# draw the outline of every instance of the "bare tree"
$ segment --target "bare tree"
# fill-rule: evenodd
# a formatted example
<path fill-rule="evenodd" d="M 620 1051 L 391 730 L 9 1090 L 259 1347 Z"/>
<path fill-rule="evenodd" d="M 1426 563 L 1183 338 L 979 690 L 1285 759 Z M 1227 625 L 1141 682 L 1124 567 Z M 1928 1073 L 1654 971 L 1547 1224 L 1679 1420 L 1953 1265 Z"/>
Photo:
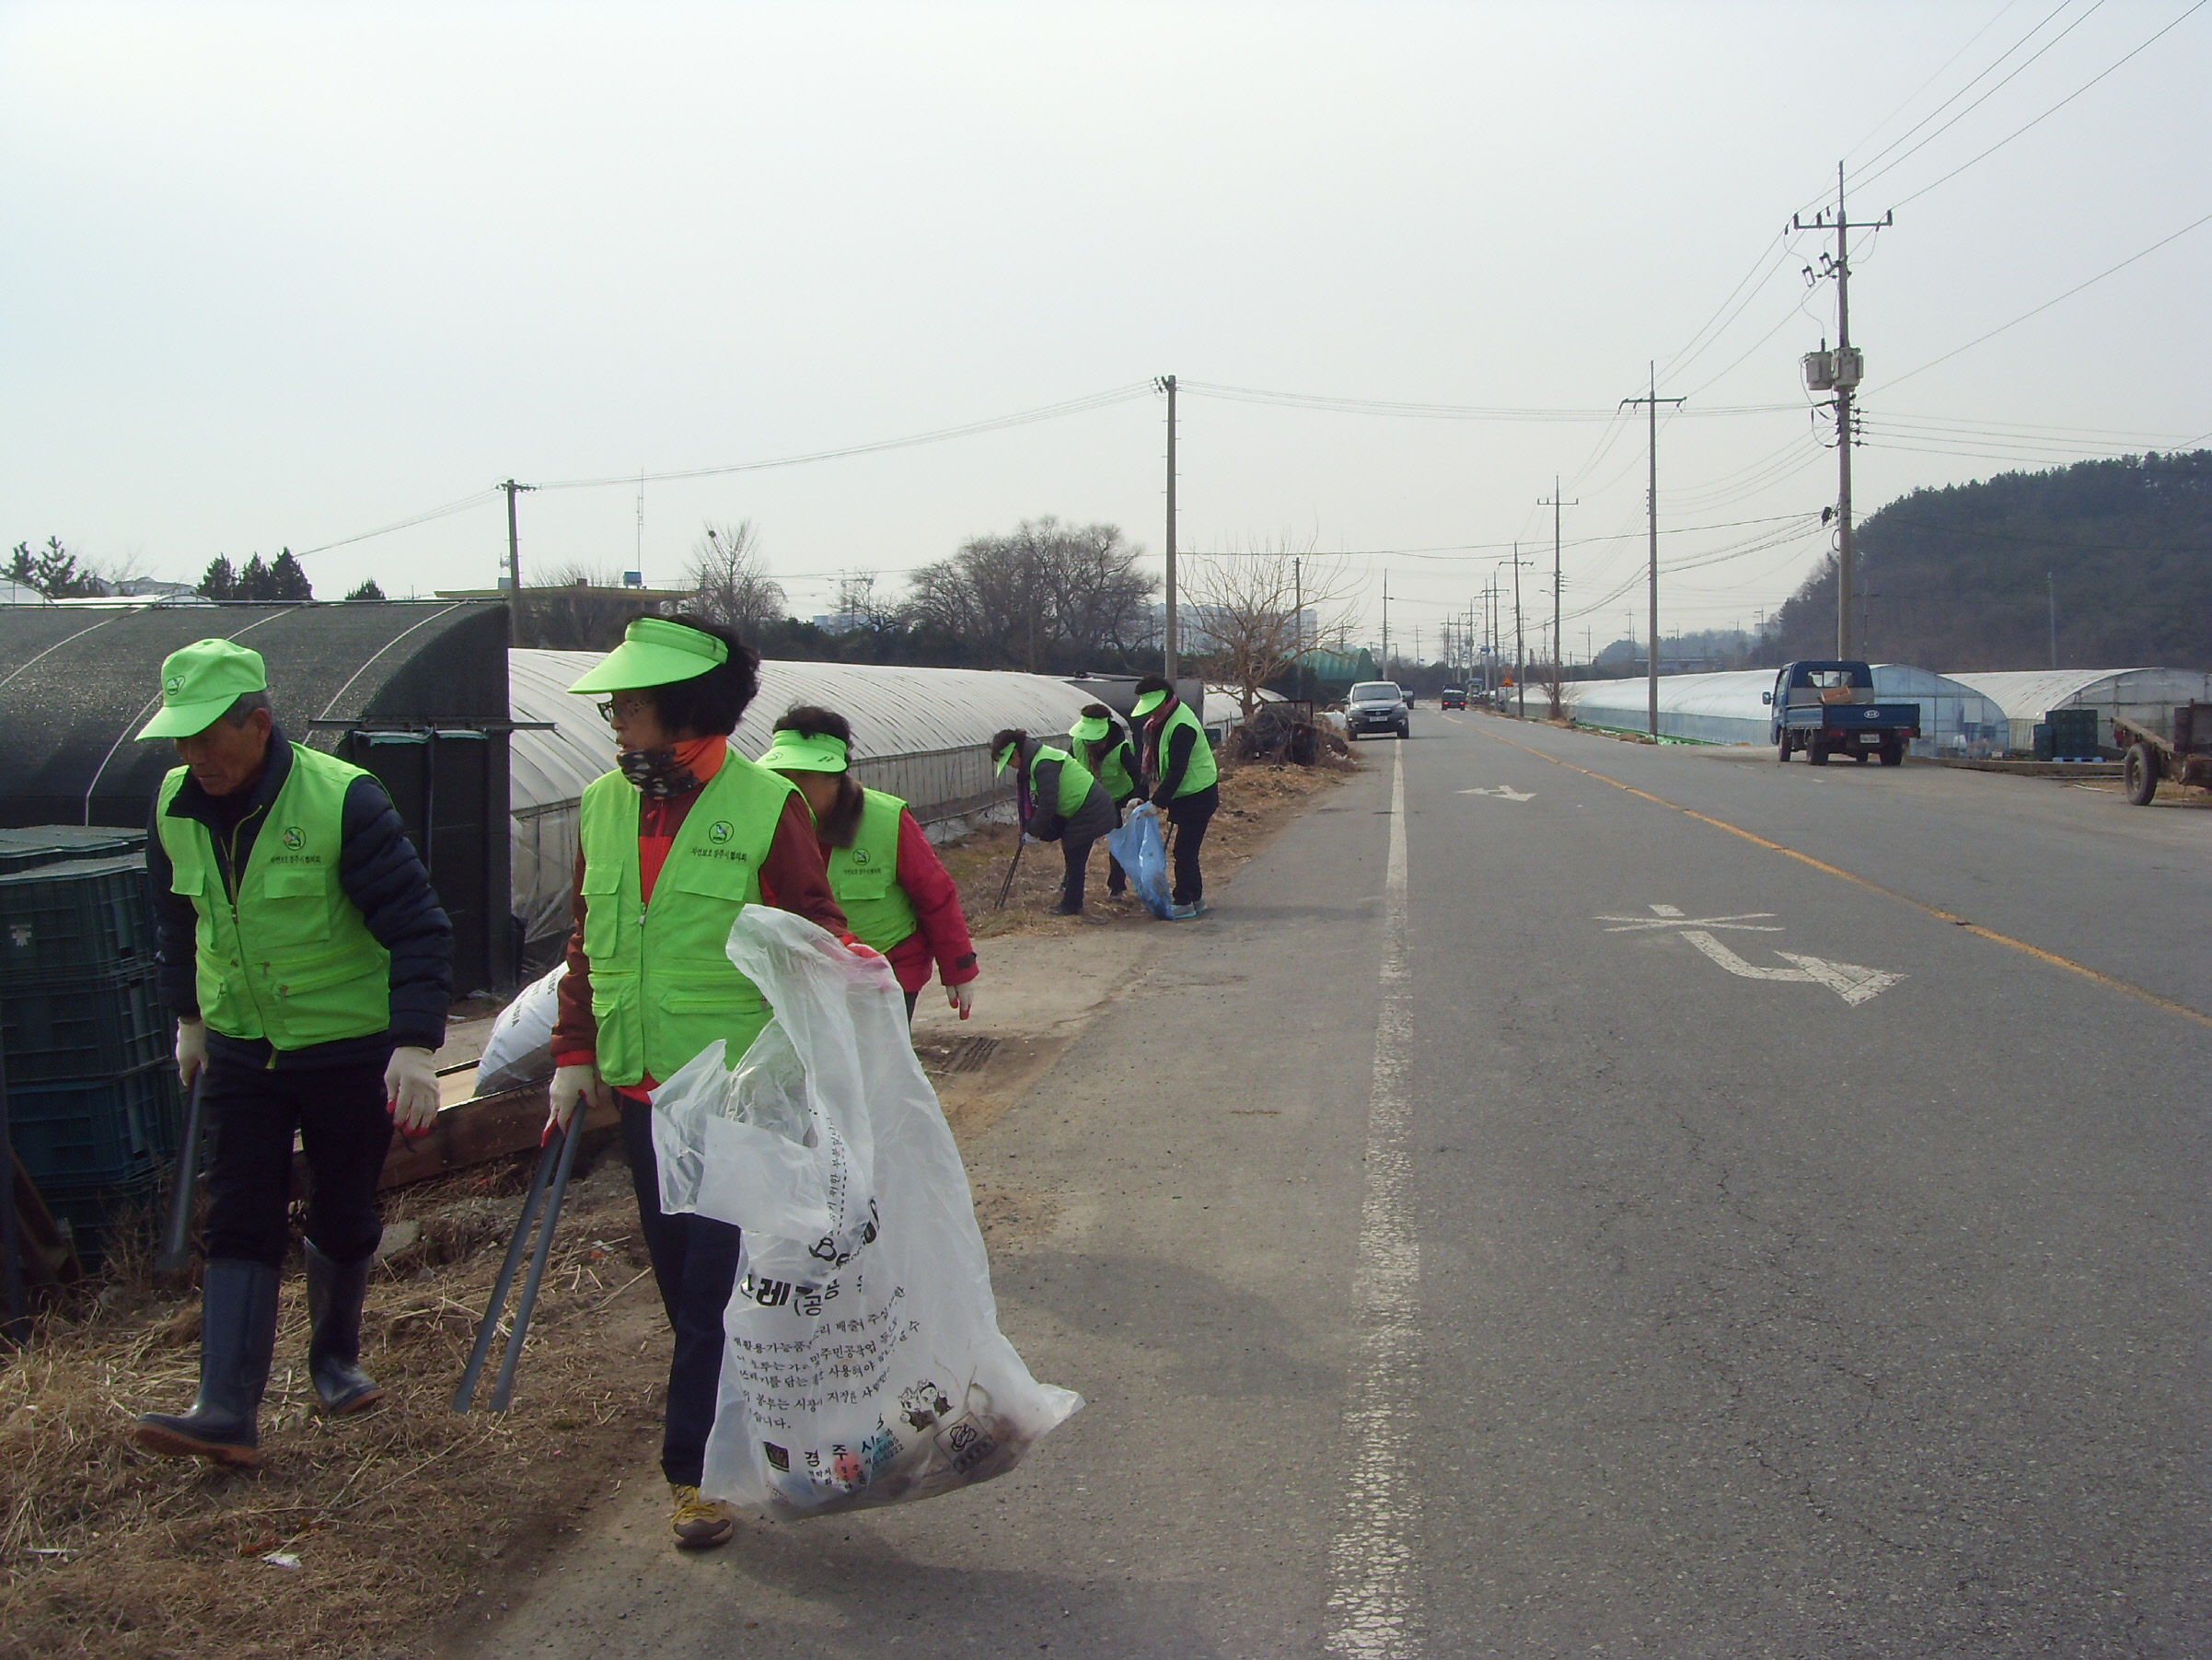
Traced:
<path fill-rule="evenodd" d="M 689 580 L 693 590 L 692 602 L 701 615 L 733 628 L 748 639 L 786 616 L 787 601 L 783 588 L 766 573 L 758 530 L 750 518 L 733 523 L 707 521 L 694 545 Z"/>
<path fill-rule="evenodd" d="M 1094 656 L 1119 656 L 1143 637 L 1147 605 L 1158 580 L 1137 567 L 1143 549 L 1125 542 L 1118 526 L 1069 526 L 1049 516 L 1020 524 L 1011 534 L 975 538 L 951 557 L 916 570 L 909 579 L 908 619 L 917 628 L 941 631 L 966 642 L 984 660 L 1030 668 L 1088 667 Z"/>
<path fill-rule="evenodd" d="M 1310 542 L 1302 549 L 1284 538 L 1253 548 L 1190 557 L 1182 584 L 1188 607 L 1193 648 L 1210 676 L 1236 690 L 1247 721 L 1258 707 L 1260 689 L 1293 669 L 1303 653 L 1353 623 L 1350 598 L 1355 586 L 1341 560 L 1314 555 Z"/>

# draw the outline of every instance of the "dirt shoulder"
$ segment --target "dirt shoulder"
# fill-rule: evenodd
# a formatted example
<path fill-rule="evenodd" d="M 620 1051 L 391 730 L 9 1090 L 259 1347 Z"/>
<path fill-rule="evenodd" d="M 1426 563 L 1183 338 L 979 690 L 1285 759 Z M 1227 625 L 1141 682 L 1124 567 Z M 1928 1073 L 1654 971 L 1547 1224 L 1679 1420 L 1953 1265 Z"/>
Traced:
<path fill-rule="evenodd" d="M 263 1470 L 244 1476 L 142 1455 L 124 1439 L 133 1414 L 188 1406 L 197 1382 L 197 1298 L 155 1289 L 143 1251 L 126 1255 L 73 1305 L 47 1313 L 34 1345 L 0 1362 L 0 1656 L 97 1653 L 118 1659 L 426 1654 L 474 1643 L 556 1545 L 608 1505 L 662 1490 L 655 1460 L 667 1341 L 619 1145 L 604 1135 L 581 1152 L 508 1414 L 468 1413 L 448 1407 L 529 1176 L 527 1155 L 387 1195 L 387 1250 L 368 1295 L 363 1361 L 389 1392 L 385 1406 L 354 1421 L 321 1420 L 305 1370 L 305 1299 L 296 1260 L 285 1277 L 276 1361 L 262 1417 Z M 1053 846 L 1029 848 L 1005 911 L 994 908 L 1013 834 L 999 827 L 942 852 L 962 891 L 983 963 L 973 1018 L 962 1024 L 932 986 L 919 1004 L 914 1035 L 957 1138 L 967 1143 L 1016 1104 L 1091 1020 L 1135 982 L 1167 928 L 1133 902 L 1106 900 L 1104 846 L 1094 856 L 1091 915 L 1051 916 L 1061 864 Z M 1343 772 L 1248 767 L 1226 774 L 1205 859 L 1209 883 L 1226 879 Z M 978 1182 L 974 1200 L 988 1240 L 1002 1246 L 1043 1225 L 1040 1196 Z"/>

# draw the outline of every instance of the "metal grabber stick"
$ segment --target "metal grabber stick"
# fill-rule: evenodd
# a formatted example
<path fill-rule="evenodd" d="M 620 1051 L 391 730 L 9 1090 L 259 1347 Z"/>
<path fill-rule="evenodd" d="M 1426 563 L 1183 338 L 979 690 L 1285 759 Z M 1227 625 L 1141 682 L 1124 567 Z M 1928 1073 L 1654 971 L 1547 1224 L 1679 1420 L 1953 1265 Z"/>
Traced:
<path fill-rule="evenodd" d="M 1006 907 L 1015 877 L 1025 840 L 1017 832 L 1017 842 L 998 897 L 995 909 L 1002 911 Z"/>
<path fill-rule="evenodd" d="M 188 1274 L 191 1266 L 190 1230 L 200 1171 L 200 1156 L 203 1132 L 202 1094 L 206 1070 L 203 1066 L 191 1084 L 161 1246 L 154 1263 L 154 1272 L 164 1279 Z"/>
<path fill-rule="evenodd" d="M 528 1325 L 557 1226 L 573 1163 L 584 1134 L 586 1103 L 579 1099 L 567 1130 L 562 1132 L 558 1162 L 547 1198 L 536 1248 L 521 1291 L 490 1405 L 494 1412 L 507 1410 Z"/>
<path fill-rule="evenodd" d="M 556 1131 L 542 1143 L 530 1185 L 477 1334 L 472 1352 L 450 1406 L 457 1414 L 468 1412 L 492 1343 L 497 1334 L 499 1318 L 557 1163 L 564 1167 L 572 1139 L 563 1132 Z M 512 1369 L 503 1364 L 503 1376 Z"/>

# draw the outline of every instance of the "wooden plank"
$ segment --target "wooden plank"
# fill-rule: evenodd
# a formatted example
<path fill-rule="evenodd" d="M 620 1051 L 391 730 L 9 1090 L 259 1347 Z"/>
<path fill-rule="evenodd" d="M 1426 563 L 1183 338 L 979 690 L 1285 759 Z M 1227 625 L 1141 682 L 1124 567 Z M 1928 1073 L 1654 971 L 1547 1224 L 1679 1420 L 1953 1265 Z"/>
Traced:
<path fill-rule="evenodd" d="M 521 1087 L 443 1107 L 429 1132 L 411 1143 L 395 1134 L 378 1185 L 383 1190 L 423 1180 L 539 1145 L 549 1108 L 546 1080 Z M 586 1111 L 584 1127 L 589 1132 L 619 1124 L 619 1107 Z"/>

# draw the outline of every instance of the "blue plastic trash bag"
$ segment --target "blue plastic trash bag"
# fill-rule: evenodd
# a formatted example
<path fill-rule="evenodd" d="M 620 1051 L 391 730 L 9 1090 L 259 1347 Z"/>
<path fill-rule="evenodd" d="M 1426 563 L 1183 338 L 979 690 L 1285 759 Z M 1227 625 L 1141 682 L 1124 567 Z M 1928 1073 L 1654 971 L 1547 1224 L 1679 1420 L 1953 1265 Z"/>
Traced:
<path fill-rule="evenodd" d="M 1126 823 L 1107 835 L 1109 851 L 1128 876 L 1132 890 L 1156 917 L 1166 920 L 1172 908 L 1164 846 L 1156 807 L 1143 802 L 1132 810 Z"/>

